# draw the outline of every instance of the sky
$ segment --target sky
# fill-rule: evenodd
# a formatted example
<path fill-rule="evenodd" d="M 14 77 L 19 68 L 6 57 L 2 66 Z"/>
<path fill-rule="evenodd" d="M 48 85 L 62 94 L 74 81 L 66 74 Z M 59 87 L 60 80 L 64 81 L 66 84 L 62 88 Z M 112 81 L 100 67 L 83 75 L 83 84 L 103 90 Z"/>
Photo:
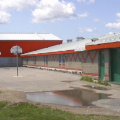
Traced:
<path fill-rule="evenodd" d="M 120 0 L 0 0 L 0 33 L 51 33 L 61 38 L 65 43 L 67 39 L 73 39 L 73 42 L 77 37 L 92 38 L 103 35 L 120 32 Z"/>

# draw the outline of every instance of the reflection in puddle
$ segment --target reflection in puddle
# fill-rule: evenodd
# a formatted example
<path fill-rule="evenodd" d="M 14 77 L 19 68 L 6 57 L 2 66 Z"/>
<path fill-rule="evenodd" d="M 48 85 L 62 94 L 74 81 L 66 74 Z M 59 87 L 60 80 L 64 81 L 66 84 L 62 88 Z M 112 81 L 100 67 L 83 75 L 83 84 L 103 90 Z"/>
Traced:
<path fill-rule="evenodd" d="M 61 91 L 47 92 L 43 92 L 31 93 L 27 93 L 27 99 L 34 102 L 48 103 L 55 104 L 63 105 L 72 106 L 79 106 L 77 107 L 86 106 L 91 106 L 91 104 L 92 102 L 100 99 L 104 99 L 108 98 L 108 95 L 100 93 L 101 94 L 96 93 L 93 91 L 81 89 L 75 89 L 71 90 L 65 90 Z"/>

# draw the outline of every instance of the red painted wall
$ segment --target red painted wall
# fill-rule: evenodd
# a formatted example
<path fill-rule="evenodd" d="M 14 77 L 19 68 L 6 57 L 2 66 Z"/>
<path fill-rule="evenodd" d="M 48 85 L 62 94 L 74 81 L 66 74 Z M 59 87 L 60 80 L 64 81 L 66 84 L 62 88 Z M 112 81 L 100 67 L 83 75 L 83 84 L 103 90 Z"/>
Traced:
<path fill-rule="evenodd" d="M 15 57 L 15 55 L 11 54 L 10 51 L 11 48 L 16 45 L 20 46 L 23 50 L 23 53 L 30 52 L 35 50 L 44 48 L 55 45 L 63 43 L 62 42 L 62 40 L 57 41 L 59 40 L 53 41 L 45 41 L 47 40 L 43 41 L 38 41 L 38 40 L 36 41 L 34 40 L 35 41 L 31 40 L 22 41 L 24 40 L 20 41 L 21 40 L 17 41 L 9 41 L 5 40 L 7 41 L 0 41 L 0 50 L 1 54 L 0 57 Z"/>

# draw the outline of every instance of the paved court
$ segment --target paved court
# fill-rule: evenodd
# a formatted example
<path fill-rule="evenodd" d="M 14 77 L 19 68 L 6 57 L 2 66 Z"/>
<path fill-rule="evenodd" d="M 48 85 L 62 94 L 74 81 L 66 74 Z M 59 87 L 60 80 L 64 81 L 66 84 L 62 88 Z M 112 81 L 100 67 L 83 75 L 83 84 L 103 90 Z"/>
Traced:
<path fill-rule="evenodd" d="M 9 68 L 0 68 L 0 89 L 16 90 L 20 91 L 31 92 L 44 91 L 61 90 L 66 89 L 70 89 L 71 85 L 73 87 L 78 87 L 82 88 L 83 86 L 84 85 L 89 83 L 84 82 L 85 81 L 80 81 L 80 77 L 81 76 L 77 75 L 66 73 L 51 71 L 43 70 L 39 69 L 22 67 L 19 68 L 19 76 L 21 77 L 13 77 L 16 76 L 16 69 L 15 67 L 11 67 Z M 115 110 L 120 111 L 120 93 L 119 95 L 120 87 L 118 86 L 113 86 L 109 88 L 111 89 L 109 90 L 104 91 L 94 90 L 97 92 L 102 92 L 108 94 L 112 94 L 110 97 L 115 99 L 105 99 L 107 100 L 102 99 L 94 102 L 95 105 L 102 107 L 108 108 L 112 110 Z M 61 82 L 63 81 L 75 81 L 71 83 L 65 82 Z M 90 83 L 89 84 L 94 85 L 96 84 Z M 14 94 L 14 93 L 15 92 L 11 93 Z"/>
<path fill-rule="evenodd" d="M 16 67 L 9 67 L 11 68 L 6 67 L 4 68 L 0 68 L 0 89 L 8 89 L 22 91 L 29 92 L 42 91 L 57 90 L 68 89 L 70 84 L 71 83 L 63 82 L 61 81 L 79 81 L 81 76 L 77 75 L 66 73 L 51 71 L 37 69 L 33 68 L 19 67 L 19 77 L 15 77 L 16 75 Z"/>

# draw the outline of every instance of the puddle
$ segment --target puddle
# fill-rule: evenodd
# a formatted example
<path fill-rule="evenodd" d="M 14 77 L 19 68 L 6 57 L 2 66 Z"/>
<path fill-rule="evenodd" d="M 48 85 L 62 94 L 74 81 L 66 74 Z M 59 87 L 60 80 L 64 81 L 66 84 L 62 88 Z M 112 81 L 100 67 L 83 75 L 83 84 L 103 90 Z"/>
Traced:
<path fill-rule="evenodd" d="M 107 99 L 108 97 L 108 95 L 100 93 L 99 94 L 94 92 L 95 91 L 90 90 L 78 89 L 74 89 L 70 90 L 57 91 L 49 92 L 39 92 L 31 93 L 27 93 L 27 100 L 29 100 L 35 102 L 47 103 L 54 104 L 62 105 L 71 106 L 75 106 L 79 107 L 86 106 L 92 106 L 91 102 L 92 103 L 94 101 L 101 99 Z"/>

